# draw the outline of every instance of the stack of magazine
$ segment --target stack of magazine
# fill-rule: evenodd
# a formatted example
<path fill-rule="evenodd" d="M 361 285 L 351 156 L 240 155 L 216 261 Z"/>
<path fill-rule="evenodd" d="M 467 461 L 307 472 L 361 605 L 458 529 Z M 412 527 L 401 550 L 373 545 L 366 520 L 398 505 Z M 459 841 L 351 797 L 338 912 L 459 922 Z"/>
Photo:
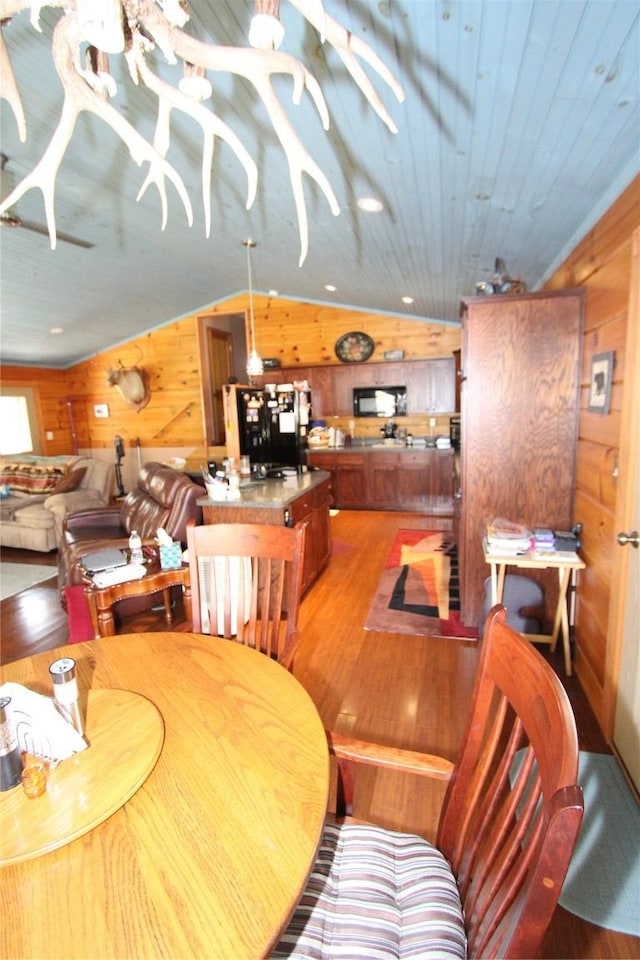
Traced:
<path fill-rule="evenodd" d="M 501 555 L 514 556 L 526 554 L 532 547 L 534 542 L 532 532 L 524 525 L 515 523 L 503 518 L 497 518 L 487 524 L 486 551 L 488 555 Z"/>

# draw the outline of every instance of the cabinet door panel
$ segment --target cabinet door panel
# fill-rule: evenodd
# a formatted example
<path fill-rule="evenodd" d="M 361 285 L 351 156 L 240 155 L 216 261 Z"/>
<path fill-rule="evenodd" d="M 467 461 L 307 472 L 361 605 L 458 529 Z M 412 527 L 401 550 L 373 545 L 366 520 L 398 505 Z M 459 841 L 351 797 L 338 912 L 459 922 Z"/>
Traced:
<path fill-rule="evenodd" d="M 399 460 L 396 454 L 370 454 L 368 462 L 367 479 L 368 501 L 373 507 L 386 507 L 393 508 L 398 504 L 398 466 Z"/>

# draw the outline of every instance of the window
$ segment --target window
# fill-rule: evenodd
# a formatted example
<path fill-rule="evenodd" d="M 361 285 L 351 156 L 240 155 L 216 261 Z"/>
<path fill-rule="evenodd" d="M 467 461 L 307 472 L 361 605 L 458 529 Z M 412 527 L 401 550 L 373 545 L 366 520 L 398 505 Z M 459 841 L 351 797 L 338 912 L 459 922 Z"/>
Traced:
<path fill-rule="evenodd" d="M 3 390 L 0 396 L 0 455 L 8 455 L 38 452 L 37 431 L 33 393 L 30 388 L 19 390 Z"/>

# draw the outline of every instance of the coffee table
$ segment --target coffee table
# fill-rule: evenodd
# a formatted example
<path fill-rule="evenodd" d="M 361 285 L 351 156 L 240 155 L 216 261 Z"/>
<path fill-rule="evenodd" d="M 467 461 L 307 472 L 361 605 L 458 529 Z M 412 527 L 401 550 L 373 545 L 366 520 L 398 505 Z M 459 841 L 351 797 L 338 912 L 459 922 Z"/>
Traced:
<path fill-rule="evenodd" d="M 116 632 L 113 609 L 114 603 L 127 598 L 145 596 L 162 592 L 166 623 L 169 628 L 172 624 L 171 599 L 171 588 L 179 585 L 182 589 L 186 622 L 191 622 L 191 596 L 189 566 L 184 564 L 179 568 L 167 570 L 160 567 L 159 559 L 155 558 L 146 561 L 147 573 L 142 578 L 100 588 L 89 578 L 85 583 L 85 593 L 94 629 L 95 640 L 106 636 L 114 636 Z"/>

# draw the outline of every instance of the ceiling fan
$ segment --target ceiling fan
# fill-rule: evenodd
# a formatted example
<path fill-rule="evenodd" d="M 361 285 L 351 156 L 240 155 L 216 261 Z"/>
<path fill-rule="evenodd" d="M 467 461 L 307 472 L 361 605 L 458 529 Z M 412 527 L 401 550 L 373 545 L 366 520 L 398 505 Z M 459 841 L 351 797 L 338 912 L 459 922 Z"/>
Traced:
<path fill-rule="evenodd" d="M 25 220 L 18 216 L 15 209 L 0 215 L 0 226 L 5 227 L 24 229 L 48 237 L 49 233 L 47 226 L 30 220 Z M 4 153 L 0 153 L 0 198 L 6 198 L 13 188 L 12 175 L 6 168 L 9 158 Z M 57 239 L 61 241 L 87 249 L 93 248 L 95 244 L 57 230 Z"/>

